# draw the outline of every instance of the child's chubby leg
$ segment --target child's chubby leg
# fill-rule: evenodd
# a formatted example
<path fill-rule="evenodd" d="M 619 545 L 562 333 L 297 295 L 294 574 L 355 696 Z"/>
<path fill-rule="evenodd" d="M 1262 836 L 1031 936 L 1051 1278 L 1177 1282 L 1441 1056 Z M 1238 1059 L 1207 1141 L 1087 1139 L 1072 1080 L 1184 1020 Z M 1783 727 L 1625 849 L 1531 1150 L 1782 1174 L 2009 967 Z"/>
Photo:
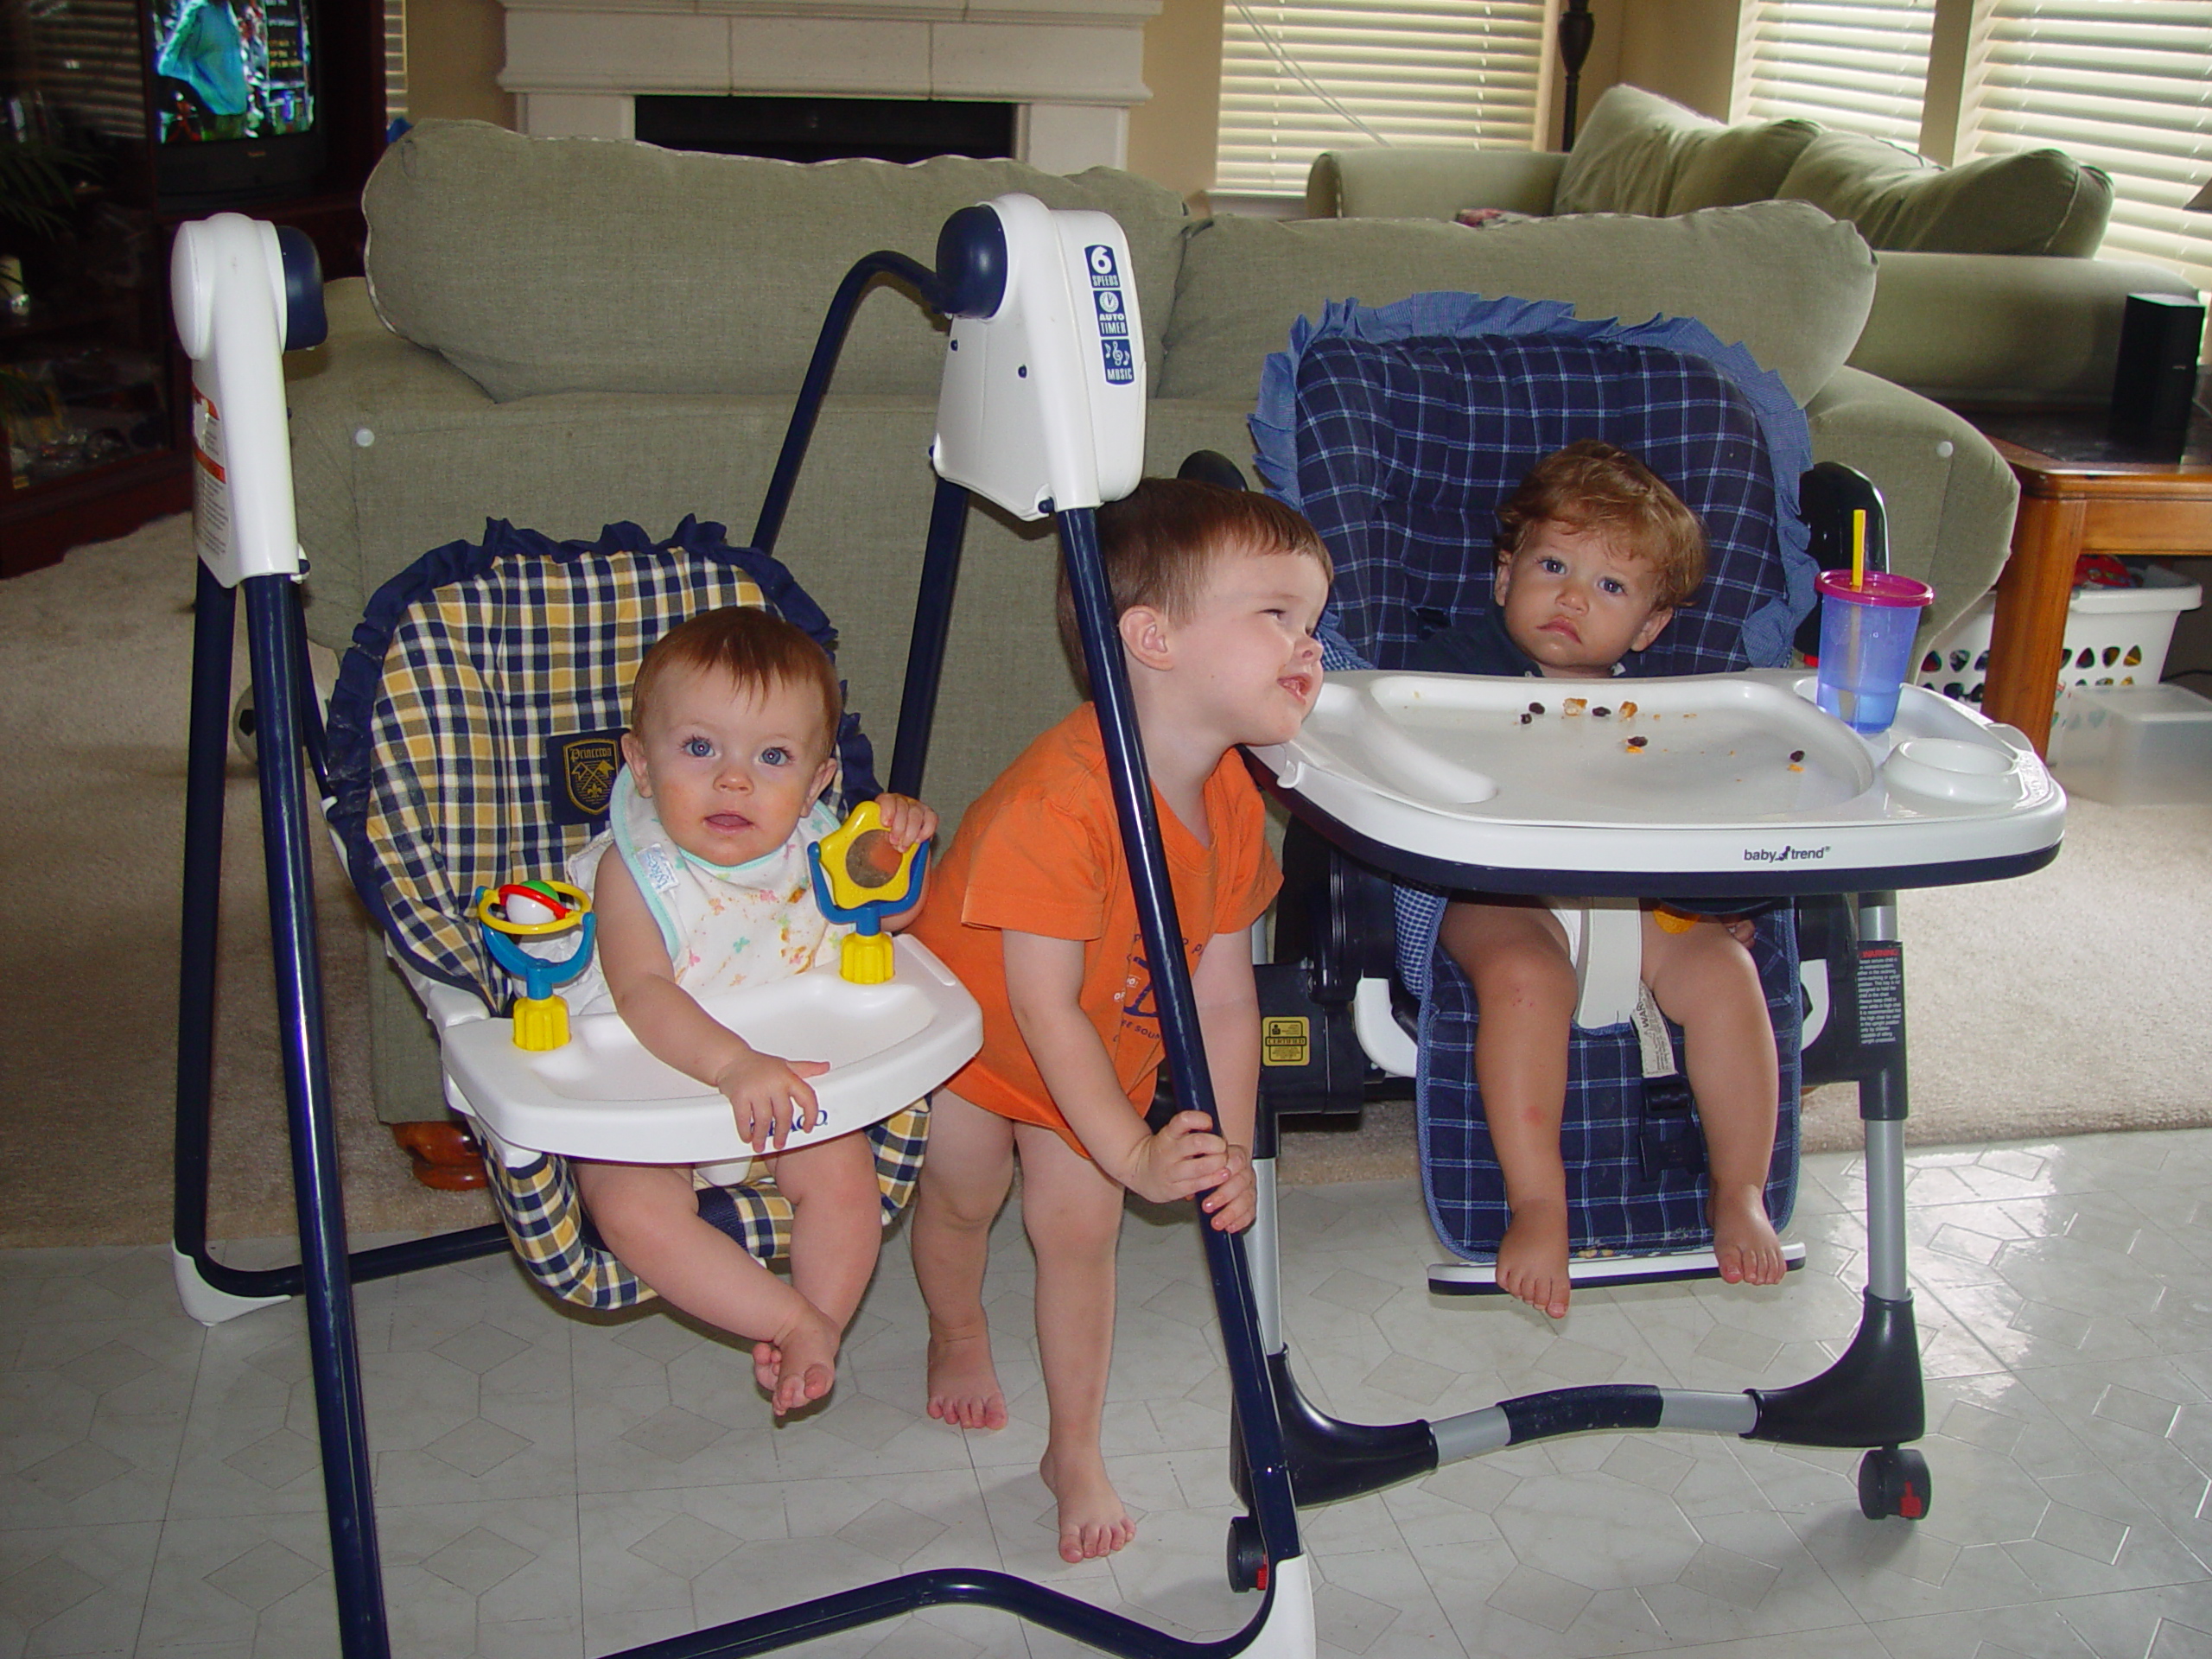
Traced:
<path fill-rule="evenodd" d="M 763 1384 L 773 1387 L 776 1413 L 828 1391 L 840 1327 L 797 1289 L 779 1278 L 733 1240 L 698 1216 L 690 1168 L 578 1161 L 574 1164 L 583 1202 L 607 1248 L 630 1269 L 676 1306 L 726 1331 L 789 1351 L 821 1352 L 825 1357 L 790 1376 L 791 1398 L 783 1382 L 763 1376 Z M 756 1376 L 762 1370 L 756 1348 Z"/>
<path fill-rule="evenodd" d="M 1684 1028 L 1684 1071 L 1694 1095 L 1707 1143 L 1711 1183 L 1709 1210 L 1721 1276 L 1728 1282 L 1768 1285 L 1779 1282 L 1785 1273 L 1780 1243 L 1764 1208 L 1764 1192 L 1777 1130 L 1778 1079 L 1774 1033 L 1755 963 L 1732 927 L 1705 920 L 1679 933 L 1662 929 L 1649 911 L 1643 916 L 1643 976 L 1662 1013 Z"/>
<path fill-rule="evenodd" d="M 755 1346 L 756 1374 L 772 1394 L 779 1413 L 826 1394 L 833 1378 L 838 1335 L 849 1322 L 873 1273 L 880 1249 L 882 1211 L 872 1147 L 865 1134 L 853 1133 L 772 1155 L 774 1183 L 793 1205 L 790 1255 L 792 1285 L 834 1327 L 826 1349 L 811 1326 L 802 1329 L 791 1344 L 760 1344 Z"/>
<path fill-rule="evenodd" d="M 929 1147 L 916 1191 L 910 1243 L 917 1277 L 928 1308 L 927 1413 L 953 1427 L 998 1429 L 1007 1422 L 1004 1397 L 995 1376 L 982 1294 L 991 1224 L 1007 1198 L 1014 1172 L 1014 1123 L 944 1090 L 932 1101 Z"/>
<path fill-rule="evenodd" d="M 1058 1503 L 1060 1555 L 1071 1563 L 1109 1554 L 1128 1545 L 1136 1530 L 1107 1474 L 1099 1440 L 1111 1356 L 1116 1292 L 1115 1257 L 1122 1211 L 1123 1189 L 1050 1130 L 1019 1123 L 1014 1132 L 1021 1161 L 1023 1220 L 1036 1257 L 1036 1327 L 1049 1411 L 1048 1443 L 1039 1473 Z"/>
<path fill-rule="evenodd" d="M 1570 1231 L 1560 1138 L 1576 982 L 1564 929 L 1542 903 L 1498 899 L 1452 901 L 1440 924 L 1440 941 L 1474 987 L 1480 1013 L 1474 1062 L 1491 1136 L 1504 1179 L 1511 1217 L 1498 1252 L 1496 1275 L 1500 1288 L 1555 1319 L 1565 1316 L 1570 1299 Z"/>

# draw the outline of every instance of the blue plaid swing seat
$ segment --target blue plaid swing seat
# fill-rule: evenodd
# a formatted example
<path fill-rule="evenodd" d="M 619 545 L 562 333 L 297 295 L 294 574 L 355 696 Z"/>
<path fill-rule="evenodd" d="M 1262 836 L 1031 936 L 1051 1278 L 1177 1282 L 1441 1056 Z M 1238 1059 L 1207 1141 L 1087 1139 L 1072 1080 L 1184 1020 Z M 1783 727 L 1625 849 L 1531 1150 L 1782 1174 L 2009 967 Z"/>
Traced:
<path fill-rule="evenodd" d="M 671 626 L 700 611 L 735 603 L 771 607 L 835 653 L 836 636 L 827 618 L 778 560 L 753 550 L 729 548 L 721 525 L 687 518 L 671 537 L 657 542 L 634 524 L 609 525 L 597 543 L 560 542 L 492 520 L 480 543 L 455 543 L 426 555 L 377 591 L 342 662 L 327 721 L 329 819 L 355 887 L 384 931 L 388 949 L 428 997 L 448 987 L 500 1014 L 513 993 L 469 913 L 479 888 L 558 872 L 604 822 L 634 675 L 645 650 Z M 601 1311 L 633 1306 L 655 1295 L 601 1244 L 584 1212 L 566 1159 L 491 1142 L 486 1161 L 492 1192 L 515 1250 L 535 1278 L 563 1300 Z M 758 1165 L 741 1185 L 701 1190 L 700 1214 L 766 1263 L 788 1252 L 791 1207 Z M 926 1104 L 918 1103 L 870 1128 L 886 1224 L 911 1198 L 926 1138 Z M 840 791 L 847 805 L 876 793 L 870 747 L 849 714 L 839 731 Z"/>
<path fill-rule="evenodd" d="M 1337 574 L 1323 631 L 1326 667 L 1401 669 L 1423 637 L 1478 615 L 1490 605 L 1497 507 L 1538 459 L 1579 438 L 1601 437 L 1630 450 L 1671 485 L 1705 522 L 1711 551 L 1706 584 L 1626 672 L 1656 677 L 1783 664 L 1797 623 L 1812 608 L 1815 564 L 1797 510 L 1798 478 L 1811 462 L 1805 418 L 1778 378 L 1691 320 L 1656 319 L 1637 327 L 1578 319 L 1565 304 L 1434 293 L 1380 308 L 1338 302 L 1294 328 L 1289 351 L 1269 359 L 1253 426 L 1264 484 L 1313 521 L 1332 551 Z M 1470 984 L 1436 941 L 1446 893 L 1401 880 L 1394 889 L 1399 979 L 1420 1003 L 1415 1086 L 1423 1185 L 1438 1236 L 1465 1260 L 1492 1261 L 1510 1216 L 1473 1071 L 1478 1011 Z M 1647 1164 L 1643 1054 L 1632 1022 L 1573 1033 L 1563 1141 L 1574 1249 L 1583 1254 L 1669 1255 L 1711 1244 L 1702 1173 Z M 1780 1118 L 1765 1198 L 1777 1227 L 1788 1223 L 1796 1187 L 1801 1004 L 1794 914 L 1786 905 L 1763 912 L 1752 949 L 1778 1042 Z"/>

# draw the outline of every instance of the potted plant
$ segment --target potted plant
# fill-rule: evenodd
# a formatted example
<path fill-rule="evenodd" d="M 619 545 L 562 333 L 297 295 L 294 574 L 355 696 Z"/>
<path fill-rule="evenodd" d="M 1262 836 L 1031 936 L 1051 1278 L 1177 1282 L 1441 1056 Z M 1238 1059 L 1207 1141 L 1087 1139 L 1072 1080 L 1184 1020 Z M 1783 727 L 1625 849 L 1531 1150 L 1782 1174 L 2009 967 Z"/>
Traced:
<path fill-rule="evenodd" d="M 89 181 L 97 170 L 92 156 L 40 137 L 12 137 L 0 141 L 0 238 L 10 230 L 42 238 L 60 235 L 68 229 L 81 182 Z M 0 306 L 20 310 L 23 296 L 21 257 L 0 251 Z"/>

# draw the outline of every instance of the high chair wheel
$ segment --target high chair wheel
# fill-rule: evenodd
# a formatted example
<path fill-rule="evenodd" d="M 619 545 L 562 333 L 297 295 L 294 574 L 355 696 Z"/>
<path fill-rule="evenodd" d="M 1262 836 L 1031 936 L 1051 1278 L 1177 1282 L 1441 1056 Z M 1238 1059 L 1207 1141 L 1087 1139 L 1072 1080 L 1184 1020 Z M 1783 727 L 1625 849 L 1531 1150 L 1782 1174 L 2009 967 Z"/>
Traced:
<path fill-rule="evenodd" d="M 1240 1593 L 1267 1588 L 1268 1566 L 1263 1541 L 1256 1521 L 1252 1516 L 1241 1515 L 1230 1520 L 1227 1542 L 1227 1576 L 1231 1591 Z"/>
<path fill-rule="evenodd" d="M 1915 1522 L 1927 1516 L 1933 1497 L 1928 1465 L 1922 1454 L 1913 1449 L 1891 1446 L 1868 1451 L 1862 1459 L 1857 1478 L 1861 1513 L 1872 1520 L 1897 1516 Z"/>

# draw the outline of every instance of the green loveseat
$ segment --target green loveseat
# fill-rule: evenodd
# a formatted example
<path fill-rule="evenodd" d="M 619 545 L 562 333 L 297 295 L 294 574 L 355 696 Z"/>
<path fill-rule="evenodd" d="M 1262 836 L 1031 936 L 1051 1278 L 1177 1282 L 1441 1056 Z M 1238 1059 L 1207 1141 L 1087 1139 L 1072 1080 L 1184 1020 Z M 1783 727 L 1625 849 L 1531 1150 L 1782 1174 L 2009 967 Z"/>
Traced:
<path fill-rule="evenodd" d="M 391 147 L 367 186 L 368 276 L 329 286 L 330 340 L 300 362 L 289 391 L 311 636 L 342 649 L 369 591 L 428 549 L 480 534 L 486 516 L 569 537 L 627 518 L 664 534 L 689 512 L 748 536 L 824 305 L 850 261 L 879 246 L 930 258 L 941 220 L 960 206 L 1014 190 L 1115 214 L 1130 241 L 1150 378 L 1148 463 L 1166 471 L 1198 447 L 1249 460 L 1247 428 L 1264 360 L 1300 315 L 1349 296 L 1375 304 L 1440 288 L 1573 302 L 1584 316 L 1691 315 L 1750 349 L 1809 410 L 1815 455 L 1850 462 L 1874 478 L 1891 504 L 1895 564 L 1938 587 L 1937 626 L 1987 588 L 2004 559 L 2017 492 L 2007 468 L 1967 423 L 1910 391 L 1845 365 L 1872 300 L 1874 265 L 1858 232 L 1802 203 L 1770 202 L 1669 218 L 1580 218 L 1471 232 L 1445 223 L 1190 219 L 1172 192 L 1110 168 L 1062 178 L 1011 162 L 943 158 L 907 168 L 859 160 L 809 166 L 671 152 L 618 141 L 527 138 L 479 123 L 423 123 Z M 943 334 L 909 295 L 873 293 L 855 327 L 777 550 L 838 624 L 854 706 L 885 744 L 893 728 L 933 479 L 928 466 Z M 1076 700 L 1051 619 L 1055 548 L 1048 529 L 973 510 L 925 792 L 951 823 L 994 774 Z M 379 1113 L 391 1122 L 429 1116 L 438 1098 L 430 1040 L 397 980 L 379 970 L 374 1031 Z"/>
<path fill-rule="evenodd" d="M 1596 213 L 1667 215 L 1770 200 L 1803 200 L 1859 229 L 1878 261 L 1873 304 L 1848 365 L 1948 402 L 2102 404 L 2110 394 L 2125 296 L 2133 292 L 2192 294 L 2189 281 L 2160 264 L 2095 257 L 2113 203 L 2109 177 L 2053 149 L 2031 150 L 1943 168 L 1893 144 L 1795 119 L 1725 125 L 1643 89 L 1621 85 L 1600 96 L 1569 153 L 1432 146 L 1370 147 L 1323 153 L 1310 168 L 1305 210 L 1310 217 L 1452 219 L 1471 208 L 1545 217 Z"/>

